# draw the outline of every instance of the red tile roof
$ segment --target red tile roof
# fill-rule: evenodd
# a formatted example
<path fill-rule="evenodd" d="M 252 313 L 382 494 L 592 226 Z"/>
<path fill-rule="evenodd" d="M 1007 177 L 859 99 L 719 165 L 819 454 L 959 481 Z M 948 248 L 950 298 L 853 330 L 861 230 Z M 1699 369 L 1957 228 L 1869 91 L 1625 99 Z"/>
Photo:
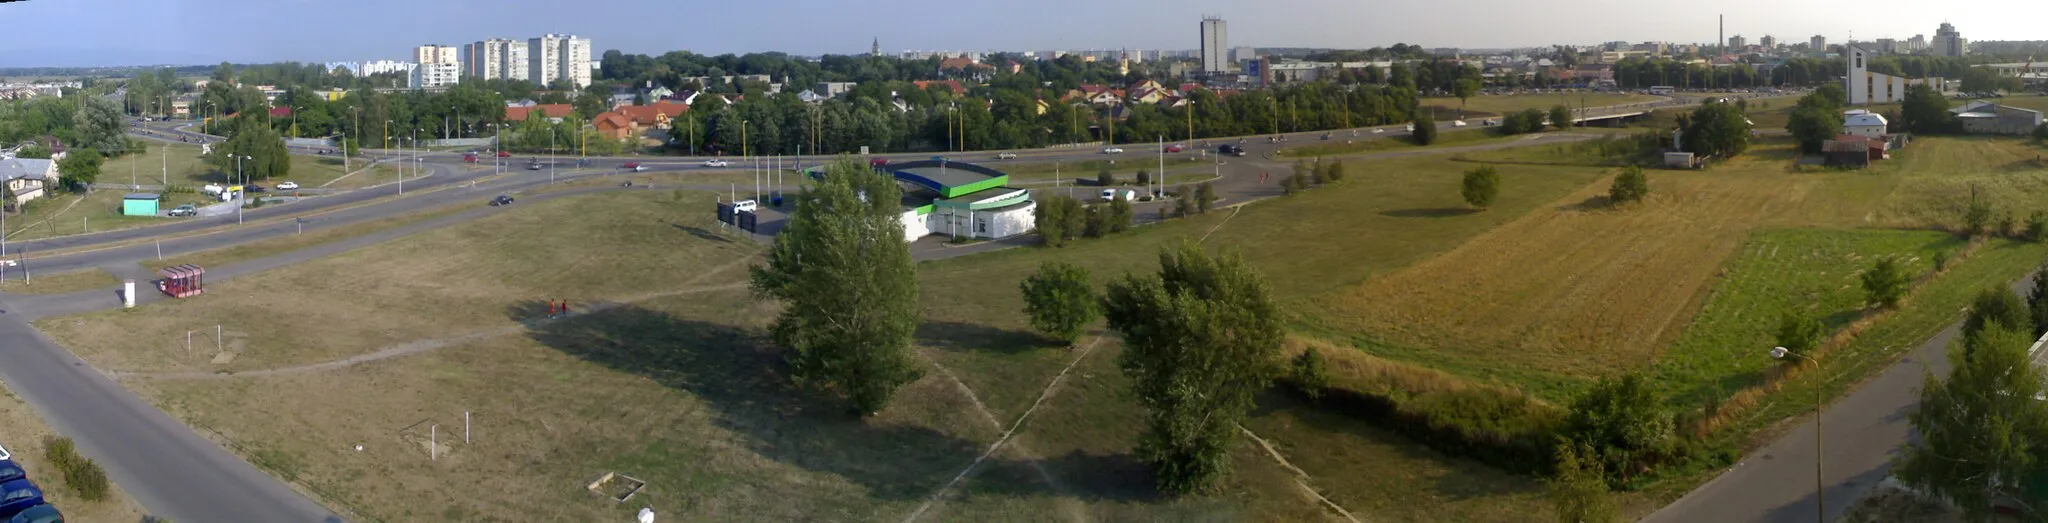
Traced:
<path fill-rule="evenodd" d="M 914 81 L 913 83 L 918 89 L 922 90 L 927 89 L 929 85 L 936 84 L 945 85 L 957 95 L 964 95 L 967 91 L 957 80 L 942 80 L 940 81 Z"/>
<path fill-rule="evenodd" d="M 561 118 L 566 117 L 573 113 L 573 106 L 566 104 L 542 104 L 533 106 L 521 107 L 506 107 L 505 119 L 509 121 L 523 121 L 527 119 L 530 113 L 540 109 L 547 118 Z"/>
<path fill-rule="evenodd" d="M 652 105 L 632 105 L 619 107 L 614 111 L 641 125 L 657 125 L 664 118 L 673 118 L 682 114 L 690 108 L 685 104 L 660 102 Z M 657 118 L 658 114 L 663 118 Z"/>
<path fill-rule="evenodd" d="M 273 107 L 269 109 L 269 115 L 272 117 L 290 117 L 292 114 L 292 108 L 287 106 L 282 107 Z"/>
<path fill-rule="evenodd" d="M 957 69 L 982 68 L 994 68 L 990 65 L 977 63 L 973 60 L 968 58 L 961 57 L 959 58 L 947 58 L 940 61 L 939 70 Z"/>

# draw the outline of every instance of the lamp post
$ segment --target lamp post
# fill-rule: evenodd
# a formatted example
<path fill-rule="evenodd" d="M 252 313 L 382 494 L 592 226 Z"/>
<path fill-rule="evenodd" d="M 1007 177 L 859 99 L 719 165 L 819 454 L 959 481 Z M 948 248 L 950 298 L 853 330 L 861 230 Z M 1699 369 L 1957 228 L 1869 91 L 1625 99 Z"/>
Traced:
<path fill-rule="evenodd" d="M 1823 466 L 1824 456 L 1822 452 L 1823 437 L 1822 426 L 1822 386 L 1826 377 L 1822 375 L 1815 378 L 1814 393 L 1814 407 L 1815 441 L 1816 505 L 1817 521 L 1826 521 L 1825 511 Z M 1783 359 L 1794 357 L 1814 363 L 1818 367 L 1818 360 L 1808 355 L 1794 352 L 1780 345 L 1771 349 L 1768 354 L 1775 359 Z"/>
<path fill-rule="evenodd" d="M 748 138 L 748 128 L 749 120 L 742 120 L 742 141 L 743 145 L 742 154 L 743 159 L 749 157 Z"/>
<path fill-rule="evenodd" d="M 237 220 L 238 224 L 243 224 L 243 209 L 246 203 L 245 199 L 247 179 L 242 167 L 241 161 L 245 159 L 249 159 L 253 160 L 253 157 L 246 155 L 232 155 L 236 160 L 237 173 L 238 177 L 242 178 L 242 190 L 238 190 L 235 198 L 237 200 Z"/>
<path fill-rule="evenodd" d="M 293 105 L 295 106 L 291 106 L 292 112 L 292 128 L 291 130 L 292 138 L 298 138 L 296 122 L 297 116 L 304 108 Z"/>

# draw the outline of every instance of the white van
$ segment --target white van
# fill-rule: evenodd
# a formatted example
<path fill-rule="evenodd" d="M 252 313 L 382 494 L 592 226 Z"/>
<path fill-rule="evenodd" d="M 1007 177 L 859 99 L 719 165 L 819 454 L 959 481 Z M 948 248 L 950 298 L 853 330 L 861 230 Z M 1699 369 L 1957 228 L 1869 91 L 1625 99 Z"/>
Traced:
<path fill-rule="evenodd" d="M 750 200 L 742 200 L 735 202 L 734 206 L 735 212 L 742 211 L 751 212 L 756 211 L 758 205 L 756 200 L 748 199 Z"/>
<path fill-rule="evenodd" d="M 1112 201 L 1116 199 L 1120 190 L 1116 189 L 1106 189 L 1101 191 L 1101 201 Z M 1122 197 L 1128 201 L 1134 201 L 1136 198 L 1135 191 L 1131 190 L 1121 190 Z"/>

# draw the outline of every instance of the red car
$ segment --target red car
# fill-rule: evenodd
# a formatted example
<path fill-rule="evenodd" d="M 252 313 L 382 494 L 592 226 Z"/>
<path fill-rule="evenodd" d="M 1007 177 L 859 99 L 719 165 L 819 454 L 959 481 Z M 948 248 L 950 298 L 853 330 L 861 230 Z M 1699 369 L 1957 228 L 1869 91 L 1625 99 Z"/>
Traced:
<path fill-rule="evenodd" d="M 463 162 L 467 163 L 478 163 L 478 157 L 475 153 L 464 154 Z"/>
<path fill-rule="evenodd" d="M 1183 147 L 1179 144 L 1173 144 L 1166 147 L 1165 151 L 1169 153 L 1177 153 L 1183 151 Z"/>
<path fill-rule="evenodd" d="M 622 166 L 623 169 L 638 172 L 645 170 L 644 166 L 640 163 L 636 162 L 630 162 L 632 163 L 627 163 Z"/>
<path fill-rule="evenodd" d="M 497 152 L 496 156 L 500 158 L 505 158 L 513 156 L 509 152 L 501 150 Z"/>

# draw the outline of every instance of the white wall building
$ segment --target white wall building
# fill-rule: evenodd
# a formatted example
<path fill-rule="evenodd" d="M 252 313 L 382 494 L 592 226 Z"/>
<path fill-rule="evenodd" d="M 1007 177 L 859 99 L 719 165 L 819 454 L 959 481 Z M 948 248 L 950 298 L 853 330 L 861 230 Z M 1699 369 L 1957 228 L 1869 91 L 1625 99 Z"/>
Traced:
<path fill-rule="evenodd" d="M 462 75 L 488 80 L 497 79 L 516 79 L 528 82 L 527 43 L 523 41 L 506 39 L 488 39 L 463 45 Z"/>
<path fill-rule="evenodd" d="M 550 34 L 540 37 L 527 40 L 528 79 L 544 87 L 558 79 L 568 79 L 578 87 L 587 87 L 592 80 L 591 44 L 589 39 L 568 35 Z"/>
<path fill-rule="evenodd" d="M 1846 47 L 1847 74 L 1845 79 L 1848 96 L 1848 103 L 1852 105 L 1864 105 L 1902 102 L 1908 86 L 1919 84 L 1941 86 L 1941 78 L 1921 79 L 1912 79 L 1870 72 L 1866 61 L 1876 54 L 1859 46 L 1851 45 Z"/>
<path fill-rule="evenodd" d="M 359 75 L 364 76 L 386 73 L 405 73 L 409 75 L 418 64 L 410 62 L 387 60 L 376 60 L 362 63 Z"/>
<path fill-rule="evenodd" d="M 458 83 L 460 78 L 460 68 L 455 62 L 443 63 L 422 64 L 415 68 L 410 77 L 409 86 L 415 88 L 428 88 L 446 86 Z"/>
<path fill-rule="evenodd" d="M 1881 115 L 1862 110 L 1851 110 L 1846 113 L 1844 124 L 1844 133 L 1869 138 L 1881 138 L 1887 133 L 1888 121 Z"/>
<path fill-rule="evenodd" d="M 430 64 L 445 63 L 454 64 L 459 63 L 458 50 L 453 46 L 430 45 L 417 46 L 414 50 L 413 61 L 420 64 Z"/>
<path fill-rule="evenodd" d="M 1235 68 L 1235 62 L 1228 59 L 1227 53 L 1229 49 L 1227 35 L 1227 24 L 1222 18 L 1213 16 L 1204 18 L 1200 25 L 1200 35 L 1201 39 L 1200 56 L 1202 70 L 1206 73 L 1219 74 L 1232 72 Z"/>

